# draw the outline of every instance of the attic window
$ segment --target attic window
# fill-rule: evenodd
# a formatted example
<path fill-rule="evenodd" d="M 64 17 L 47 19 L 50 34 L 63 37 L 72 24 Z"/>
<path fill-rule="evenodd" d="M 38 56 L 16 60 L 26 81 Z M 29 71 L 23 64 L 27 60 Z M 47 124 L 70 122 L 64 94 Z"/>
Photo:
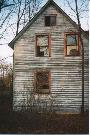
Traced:
<path fill-rule="evenodd" d="M 69 34 L 65 34 L 65 55 L 68 56 L 78 56 L 79 54 L 79 38 L 78 34 L 74 33 L 67 33 Z"/>
<path fill-rule="evenodd" d="M 44 35 L 40 34 L 42 35 L 37 35 L 36 38 L 36 56 L 39 57 L 46 57 L 50 56 L 49 49 L 49 35 Z"/>
<path fill-rule="evenodd" d="M 44 94 L 48 94 L 50 92 L 49 87 L 49 71 L 40 71 L 36 72 L 36 93 Z"/>
<path fill-rule="evenodd" d="M 45 16 L 45 26 L 55 26 L 56 24 L 56 16 L 54 15 L 50 15 L 52 16 Z"/>

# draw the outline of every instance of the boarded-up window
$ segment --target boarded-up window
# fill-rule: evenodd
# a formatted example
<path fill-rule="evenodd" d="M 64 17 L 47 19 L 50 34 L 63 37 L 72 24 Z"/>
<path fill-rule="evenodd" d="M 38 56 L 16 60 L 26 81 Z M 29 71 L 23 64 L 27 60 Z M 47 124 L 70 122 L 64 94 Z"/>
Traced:
<path fill-rule="evenodd" d="M 36 73 L 36 92 L 39 93 L 44 94 L 48 94 L 50 92 L 49 88 L 50 90 L 49 85 L 49 71 L 40 71 Z"/>
<path fill-rule="evenodd" d="M 56 24 L 56 16 L 52 15 L 53 16 L 45 16 L 45 26 L 55 26 Z"/>
<path fill-rule="evenodd" d="M 47 35 L 37 35 L 36 40 L 36 56 L 39 57 L 48 57 L 49 55 L 49 36 Z"/>
<path fill-rule="evenodd" d="M 65 37 L 66 42 L 65 43 L 65 47 L 66 53 L 65 51 L 66 54 L 64 55 L 71 56 L 75 56 L 79 55 L 79 39 L 78 34 L 66 34 Z"/>

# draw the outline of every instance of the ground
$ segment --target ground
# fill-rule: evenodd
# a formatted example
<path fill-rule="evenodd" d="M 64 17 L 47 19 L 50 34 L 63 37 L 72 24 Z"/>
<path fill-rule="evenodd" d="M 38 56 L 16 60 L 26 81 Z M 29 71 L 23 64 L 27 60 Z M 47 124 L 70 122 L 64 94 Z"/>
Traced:
<path fill-rule="evenodd" d="M 86 112 L 83 114 L 55 114 L 54 112 L 50 113 L 41 113 L 25 111 L 26 112 L 16 112 L 12 111 L 11 104 L 12 103 L 10 97 L 4 96 L 6 97 L 1 97 L 0 104 L 0 134 L 3 133 L 8 133 L 6 134 L 13 133 L 11 134 L 18 133 L 36 133 L 41 134 L 39 133 L 46 134 L 80 134 L 88 134 L 89 131 L 88 112 Z"/>

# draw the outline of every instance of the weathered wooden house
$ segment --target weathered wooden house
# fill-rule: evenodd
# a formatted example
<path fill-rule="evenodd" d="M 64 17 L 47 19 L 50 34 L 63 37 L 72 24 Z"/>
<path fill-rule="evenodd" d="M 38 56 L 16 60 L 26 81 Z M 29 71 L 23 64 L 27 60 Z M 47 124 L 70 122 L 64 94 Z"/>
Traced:
<path fill-rule="evenodd" d="M 41 9 L 31 20 L 8 45 L 14 50 L 14 72 L 13 95 L 13 110 L 21 110 L 23 106 L 26 109 L 32 107 L 32 105 L 37 108 L 41 105 L 42 106 L 48 109 L 52 106 L 55 111 L 64 112 L 76 113 L 81 111 L 82 103 L 82 61 L 80 41 L 79 36 L 78 29 L 78 25 L 59 7 L 53 0 L 49 0 Z M 89 71 L 88 66 L 88 59 L 89 49 L 88 36 L 86 32 L 82 29 L 82 35 L 84 46 L 84 74 L 85 72 L 84 79 L 84 109 L 87 110 L 88 108 L 88 100 L 89 86 L 88 81 L 89 83 L 88 74 Z"/>

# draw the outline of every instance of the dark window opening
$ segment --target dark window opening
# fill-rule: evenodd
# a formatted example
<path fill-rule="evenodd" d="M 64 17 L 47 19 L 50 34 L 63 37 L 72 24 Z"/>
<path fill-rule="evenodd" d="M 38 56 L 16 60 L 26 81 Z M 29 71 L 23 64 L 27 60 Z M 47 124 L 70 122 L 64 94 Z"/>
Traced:
<path fill-rule="evenodd" d="M 41 71 L 40 73 L 40 71 L 36 73 L 36 92 L 39 93 L 44 94 L 48 94 L 50 92 L 49 89 L 49 72 L 47 71 Z"/>
<path fill-rule="evenodd" d="M 55 26 L 56 24 L 56 16 L 45 16 L 45 26 Z"/>
<path fill-rule="evenodd" d="M 40 46 L 37 46 L 37 56 L 43 57 L 44 56 L 44 52 L 40 51 Z"/>
<path fill-rule="evenodd" d="M 46 16 L 45 19 L 45 26 L 50 26 L 50 16 Z"/>
<path fill-rule="evenodd" d="M 66 42 L 65 48 L 66 50 L 66 54 L 64 55 L 71 56 L 78 56 L 79 54 L 79 43 L 78 34 L 66 34 L 66 40 L 65 38 Z"/>

